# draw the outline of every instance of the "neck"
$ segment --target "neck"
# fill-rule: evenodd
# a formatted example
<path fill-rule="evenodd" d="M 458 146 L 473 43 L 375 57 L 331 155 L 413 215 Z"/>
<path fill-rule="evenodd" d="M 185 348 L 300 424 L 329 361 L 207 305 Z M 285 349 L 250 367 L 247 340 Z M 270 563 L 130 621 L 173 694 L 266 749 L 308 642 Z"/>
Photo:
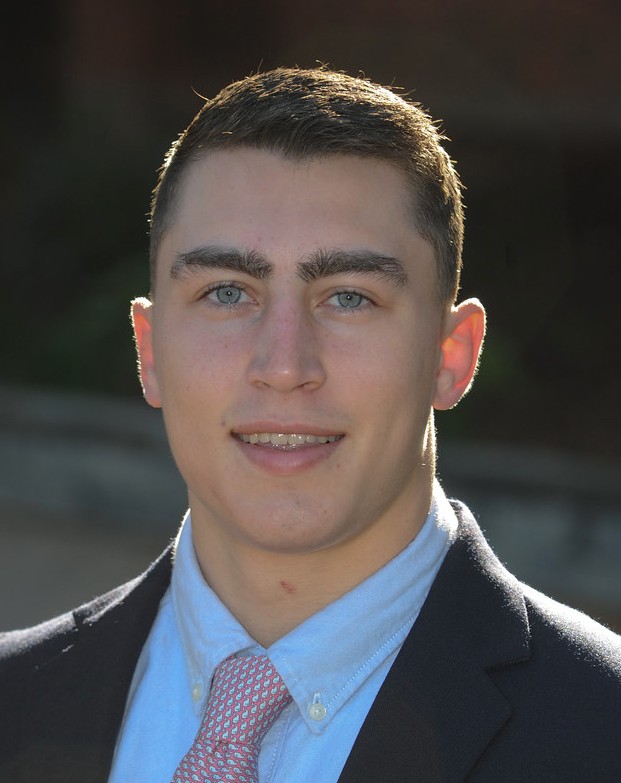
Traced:
<path fill-rule="evenodd" d="M 352 589 L 391 560 L 413 540 L 426 520 L 430 505 L 432 480 L 430 475 L 429 480 L 419 491 L 407 510 L 398 509 L 398 515 L 366 527 L 354 537 L 327 547 L 307 552 L 290 552 L 258 547 L 251 542 L 232 537 L 212 521 L 202 508 L 191 503 L 193 541 L 200 567 L 207 582 L 239 622 L 257 642 L 266 648 L 314 614 Z"/>
<path fill-rule="evenodd" d="M 254 639 L 266 648 L 324 607 L 341 596 L 361 580 L 353 573 L 344 573 L 341 566 L 338 580 L 334 578 L 338 557 L 335 552 L 330 558 L 324 553 L 317 553 L 304 556 L 264 554 L 237 550 L 233 552 L 226 552 L 208 560 L 206 567 L 200 562 L 206 580 L 230 611 Z"/>

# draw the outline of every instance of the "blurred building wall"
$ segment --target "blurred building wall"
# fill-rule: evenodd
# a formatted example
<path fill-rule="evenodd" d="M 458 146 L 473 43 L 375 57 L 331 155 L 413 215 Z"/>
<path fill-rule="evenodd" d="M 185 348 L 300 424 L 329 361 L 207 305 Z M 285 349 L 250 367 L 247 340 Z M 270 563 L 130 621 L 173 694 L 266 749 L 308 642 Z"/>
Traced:
<path fill-rule="evenodd" d="M 176 533 L 186 507 L 185 491 L 169 452 L 160 416 L 143 402 L 86 395 L 44 393 L 4 387 L 0 393 L 0 629 L 27 625 L 69 608 L 138 574 Z M 439 474 L 447 495 L 467 501 L 501 559 L 521 579 L 621 629 L 621 464 L 610 461 L 593 461 L 564 454 L 469 443 L 442 443 L 439 447 Z"/>

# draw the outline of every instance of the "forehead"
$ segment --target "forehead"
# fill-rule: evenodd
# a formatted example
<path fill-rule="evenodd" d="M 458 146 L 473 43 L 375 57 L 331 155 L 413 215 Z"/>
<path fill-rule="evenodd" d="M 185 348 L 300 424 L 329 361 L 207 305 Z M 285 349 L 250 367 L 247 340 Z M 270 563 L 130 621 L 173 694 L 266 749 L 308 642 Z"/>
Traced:
<path fill-rule="evenodd" d="M 191 163 L 183 174 L 172 214 L 160 248 L 158 265 L 170 266 L 172 256 L 206 244 L 220 244 L 255 250 L 267 255 L 284 253 L 299 257 L 320 247 L 348 249 L 363 248 L 388 255 L 404 255 L 414 245 L 423 242 L 415 227 L 409 187 L 405 175 L 396 165 L 383 160 L 343 155 L 297 160 L 290 160 L 270 151 L 243 148 L 214 151 Z"/>

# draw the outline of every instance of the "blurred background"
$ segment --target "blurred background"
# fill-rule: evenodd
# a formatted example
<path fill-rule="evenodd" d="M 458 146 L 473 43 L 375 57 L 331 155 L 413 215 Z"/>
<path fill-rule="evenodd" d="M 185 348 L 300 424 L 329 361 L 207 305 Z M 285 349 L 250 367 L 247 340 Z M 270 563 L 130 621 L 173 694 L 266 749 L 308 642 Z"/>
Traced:
<path fill-rule="evenodd" d="M 621 629 L 621 377 L 619 339 L 621 124 L 621 5 L 615 0 L 527 0 L 506 5 L 488 0 L 368 0 L 303 3 L 268 0 L 225 4 L 184 0 L 56 0 L 32 10 L 27 4 L 13 5 L 13 20 L 3 26 L 2 204 L 0 418 L 0 628 L 25 625 L 67 608 L 139 572 L 174 534 L 185 507 L 184 491 L 169 456 L 159 416 L 140 400 L 128 318 L 129 299 L 148 292 L 146 212 L 156 172 L 169 145 L 203 103 L 231 80 L 279 65 L 311 66 L 321 63 L 403 89 L 441 121 L 466 188 L 467 224 L 462 295 L 481 297 L 489 313 L 489 335 L 475 389 L 455 411 L 439 414 L 440 476 L 448 493 L 469 501 L 502 559 L 522 578 Z"/>

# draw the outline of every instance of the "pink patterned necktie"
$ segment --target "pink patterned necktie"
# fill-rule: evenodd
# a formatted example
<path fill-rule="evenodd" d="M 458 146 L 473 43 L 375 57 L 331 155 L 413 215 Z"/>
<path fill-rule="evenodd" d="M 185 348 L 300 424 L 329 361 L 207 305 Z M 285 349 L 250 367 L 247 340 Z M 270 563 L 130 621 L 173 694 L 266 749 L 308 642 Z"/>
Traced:
<path fill-rule="evenodd" d="M 172 779 L 172 783 L 258 783 L 258 758 L 261 742 L 269 729 L 291 698 L 285 685 L 266 655 L 238 658 L 229 658 L 219 664 L 215 671 L 205 715 L 193 744 L 181 761 Z"/>

